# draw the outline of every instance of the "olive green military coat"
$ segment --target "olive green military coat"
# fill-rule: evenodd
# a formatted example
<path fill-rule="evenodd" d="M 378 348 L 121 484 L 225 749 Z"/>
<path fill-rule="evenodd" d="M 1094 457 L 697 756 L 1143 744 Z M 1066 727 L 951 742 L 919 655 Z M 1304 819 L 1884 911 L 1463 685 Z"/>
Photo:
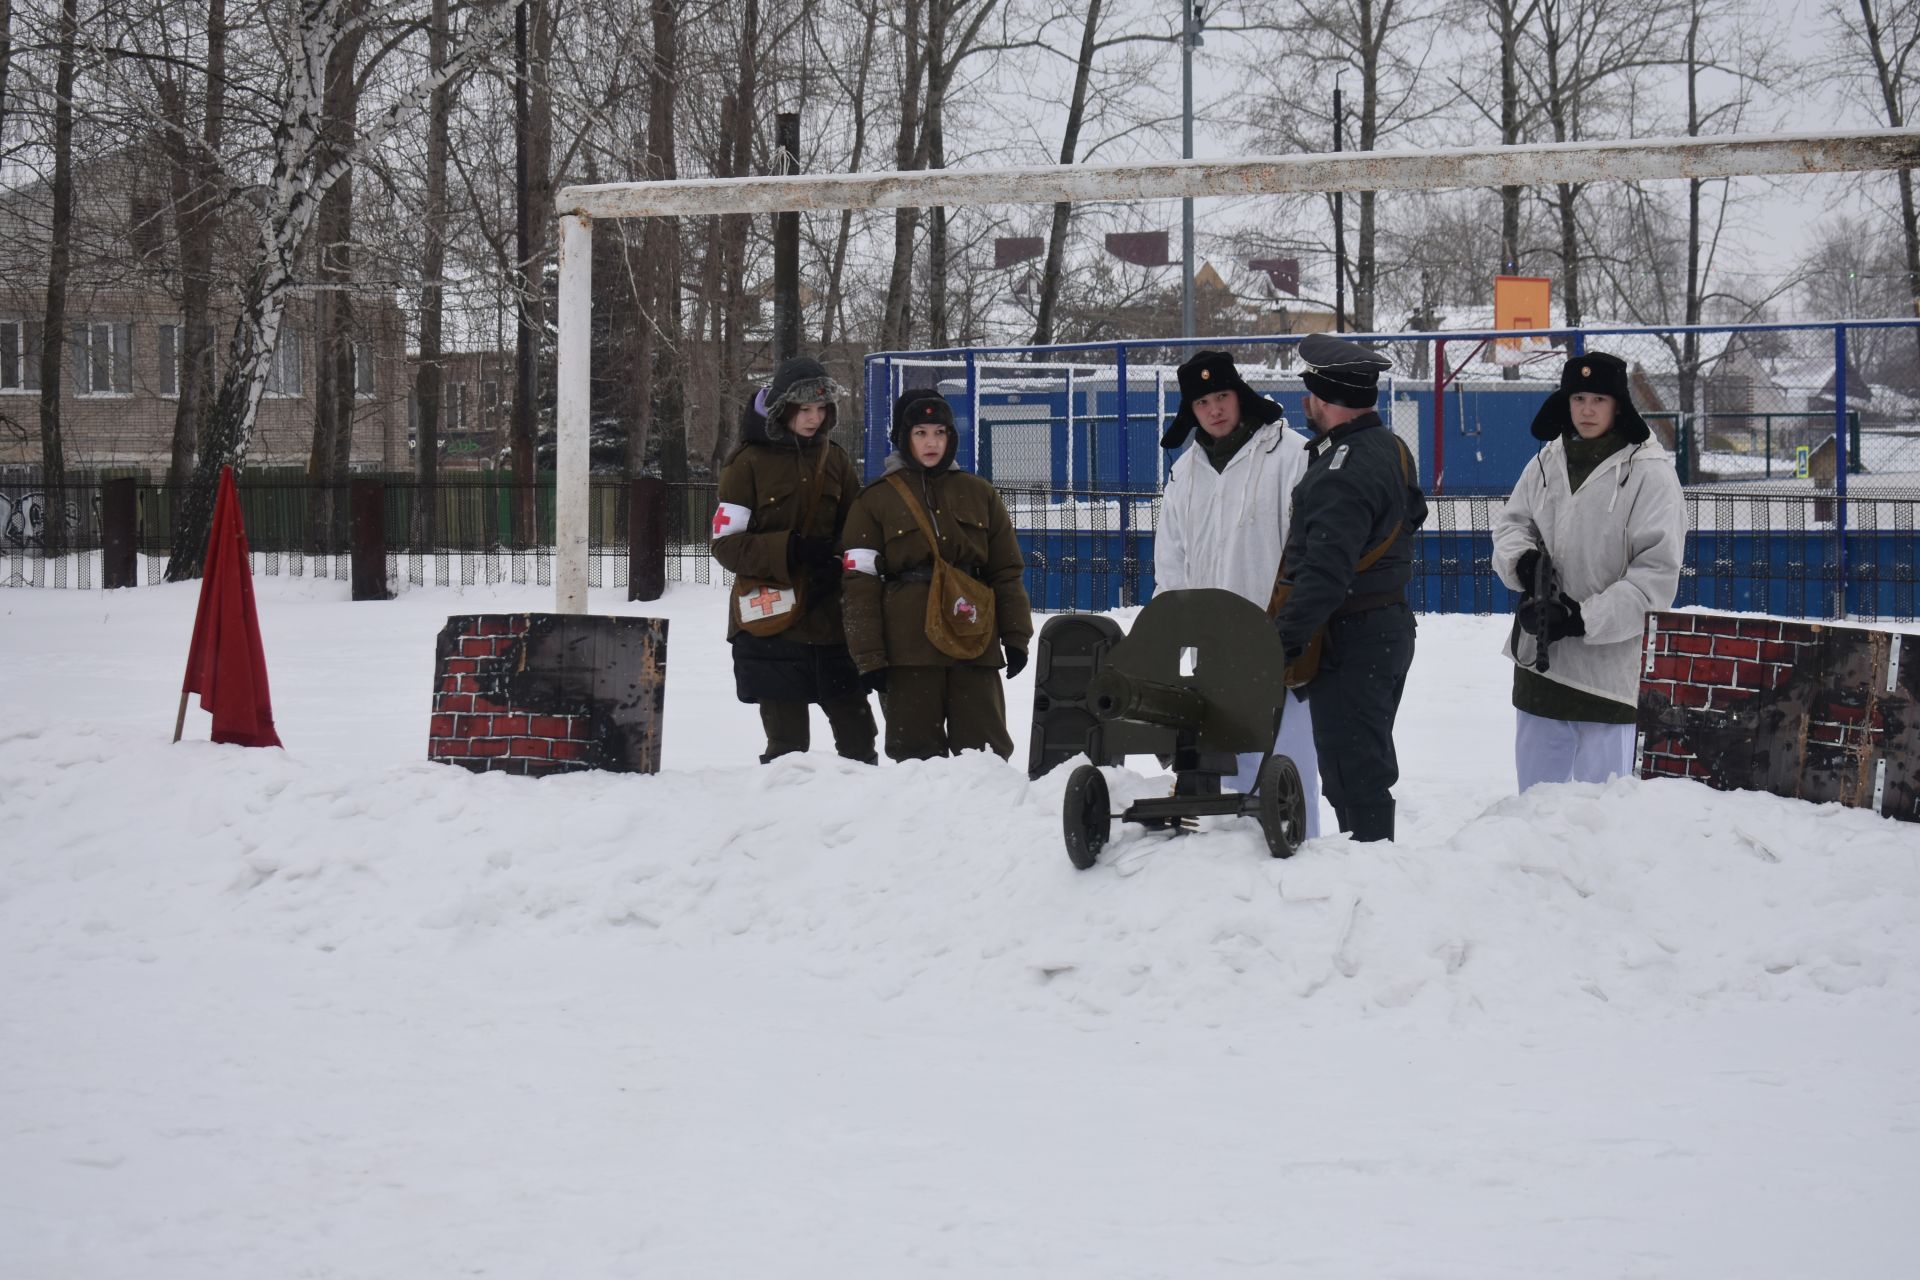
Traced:
<path fill-rule="evenodd" d="M 836 539 L 859 491 L 858 477 L 845 451 L 821 436 L 803 441 L 788 434 L 772 441 L 743 443 L 724 468 L 718 488 L 718 508 L 712 556 L 735 575 L 789 586 L 802 573 L 790 563 L 789 540 L 798 536 Z M 832 591 L 806 602 L 806 614 L 780 635 L 805 644 L 842 644 L 844 639 L 840 593 Z M 745 532 L 721 532 L 730 507 L 751 513 Z M 727 635 L 730 640 L 741 631 L 737 589 L 730 592 Z M 820 494 L 804 529 L 796 529 L 815 490 L 817 473 Z M 822 471 L 820 449 L 828 450 Z"/>
<path fill-rule="evenodd" d="M 1031 607 L 1024 585 L 1024 565 L 1009 515 L 991 484 L 969 473 L 947 470 L 930 473 L 909 468 L 898 471 L 920 498 L 948 562 L 977 578 L 995 593 L 997 636 L 980 657 L 964 662 L 942 653 L 927 639 L 924 628 L 929 582 L 899 580 L 901 575 L 924 577 L 935 558 L 907 502 L 884 477 L 863 489 L 847 516 L 841 543 L 847 555 L 843 586 L 846 635 L 851 656 L 862 673 L 888 666 L 1003 666 L 1002 644 L 1027 649 L 1033 632 Z"/>

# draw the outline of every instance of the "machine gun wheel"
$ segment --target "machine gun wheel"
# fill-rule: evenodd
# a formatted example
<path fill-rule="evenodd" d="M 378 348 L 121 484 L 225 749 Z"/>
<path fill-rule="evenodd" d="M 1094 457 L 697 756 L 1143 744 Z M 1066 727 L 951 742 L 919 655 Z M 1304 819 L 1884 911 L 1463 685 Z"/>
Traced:
<path fill-rule="evenodd" d="M 1108 839 L 1111 827 L 1108 784 L 1097 766 L 1089 764 L 1078 766 L 1069 777 L 1064 794 L 1063 825 L 1066 848 L 1073 866 L 1080 871 L 1091 868 Z"/>
<path fill-rule="evenodd" d="M 1306 829 L 1306 799 L 1301 778 L 1293 761 L 1287 756 L 1274 756 L 1263 767 L 1258 778 L 1257 812 L 1271 855 L 1276 858 L 1290 858 L 1303 841 Z"/>

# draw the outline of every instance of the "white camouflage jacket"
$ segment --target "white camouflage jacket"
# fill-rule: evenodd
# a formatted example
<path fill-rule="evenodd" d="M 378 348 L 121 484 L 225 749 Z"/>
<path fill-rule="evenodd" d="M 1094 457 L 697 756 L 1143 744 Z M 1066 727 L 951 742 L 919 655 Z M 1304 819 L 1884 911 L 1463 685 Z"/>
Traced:
<path fill-rule="evenodd" d="M 1542 547 L 1550 554 L 1565 592 L 1579 604 L 1586 634 L 1554 642 L 1544 678 L 1627 705 L 1637 704 L 1645 614 L 1671 607 L 1677 593 L 1687 524 L 1684 500 L 1671 457 L 1655 439 L 1621 448 L 1599 464 L 1576 492 L 1570 490 L 1563 440 L 1549 442 L 1527 467 L 1494 524 L 1493 569 L 1511 590 L 1521 590 L 1516 563 L 1529 548 Z M 1537 641 L 1520 632 L 1516 654 L 1512 636 L 1504 652 L 1515 661 L 1532 665 Z"/>
<path fill-rule="evenodd" d="M 1306 441 L 1281 419 L 1259 428 L 1217 474 L 1197 440 L 1175 463 L 1167 479 L 1155 534 L 1155 592 L 1204 587 L 1230 590 L 1265 609 L 1271 597 L 1290 517 L 1292 489 L 1307 469 Z"/>

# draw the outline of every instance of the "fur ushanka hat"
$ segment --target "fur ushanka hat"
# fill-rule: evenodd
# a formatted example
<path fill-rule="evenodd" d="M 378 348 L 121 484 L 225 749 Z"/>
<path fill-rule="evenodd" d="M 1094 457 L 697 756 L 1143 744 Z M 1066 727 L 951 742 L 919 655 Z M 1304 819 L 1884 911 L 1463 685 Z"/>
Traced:
<path fill-rule="evenodd" d="M 1162 448 L 1179 448 L 1199 425 L 1192 403 L 1205 396 L 1228 389 L 1239 394 L 1241 422 L 1262 426 L 1282 418 L 1283 411 L 1280 405 L 1255 391 L 1243 380 L 1230 354 L 1218 351 L 1201 351 L 1177 368 L 1181 401 L 1161 440 Z"/>
<path fill-rule="evenodd" d="M 1537 413 L 1531 428 L 1534 438 L 1549 441 L 1574 432 L 1570 409 L 1570 398 L 1576 391 L 1612 396 L 1616 405 L 1613 430 L 1621 431 L 1630 443 L 1639 444 L 1649 439 L 1650 429 L 1632 402 L 1627 365 L 1621 358 L 1606 353 L 1593 351 L 1570 357 L 1563 369 L 1559 389 L 1549 395 Z"/>

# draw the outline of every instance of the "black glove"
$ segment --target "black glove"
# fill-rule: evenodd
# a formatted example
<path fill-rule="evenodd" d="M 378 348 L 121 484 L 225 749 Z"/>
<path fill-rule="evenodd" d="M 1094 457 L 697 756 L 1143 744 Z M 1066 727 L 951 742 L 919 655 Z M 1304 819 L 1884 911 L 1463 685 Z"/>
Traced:
<path fill-rule="evenodd" d="M 1565 638 L 1585 636 L 1585 627 L 1578 602 L 1562 593 L 1549 600 L 1528 600 L 1523 602 L 1515 613 L 1520 627 L 1544 644 L 1551 644 Z"/>
<path fill-rule="evenodd" d="M 861 673 L 861 683 L 868 692 L 883 694 L 887 691 L 887 668 L 881 667 Z"/>
<path fill-rule="evenodd" d="M 1009 680 L 1018 676 L 1027 667 L 1029 655 L 1026 649 L 1008 643 L 1004 645 L 1005 659 L 1005 678 Z"/>
<path fill-rule="evenodd" d="M 1520 583 L 1520 589 L 1523 595 L 1531 596 L 1537 567 L 1542 553 L 1538 548 L 1531 548 L 1522 554 L 1517 561 L 1516 570 Z"/>

